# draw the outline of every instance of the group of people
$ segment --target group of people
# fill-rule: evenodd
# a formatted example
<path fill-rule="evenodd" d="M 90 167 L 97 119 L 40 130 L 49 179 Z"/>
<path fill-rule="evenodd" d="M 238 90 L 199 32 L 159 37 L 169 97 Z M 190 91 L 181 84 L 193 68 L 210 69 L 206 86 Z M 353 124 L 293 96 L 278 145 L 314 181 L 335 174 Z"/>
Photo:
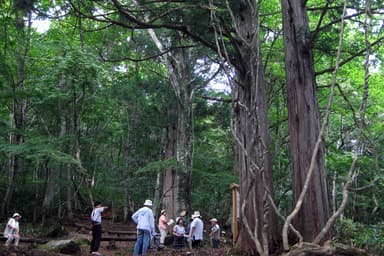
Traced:
<path fill-rule="evenodd" d="M 195 211 L 190 218 L 188 224 L 185 218 L 186 213 L 184 210 L 182 215 L 176 218 L 176 222 L 172 229 L 172 234 L 174 239 L 173 244 L 175 250 L 181 250 L 184 246 L 187 242 L 189 250 L 201 246 L 203 239 L 204 228 L 204 224 L 201 216 L 199 211 Z M 158 227 L 160 232 L 160 248 L 164 248 L 164 244 L 168 231 L 168 227 L 173 225 L 173 220 L 168 221 L 167 216 L 166 210 L 162 210 L 159 219 Z M 209 235 L 211 242 L 212 248 L 218 248 L 220 243 L 220 227 L 216 218 L 210 219 L 211 229 Z"/>
<path fill-rule="evenodd" d="M 172 227 L 173 243 L 174 250 L 181 250 L 187 242 L 189 250 L 200 247 L 203 241 L 204 225 L 199 211 L 195 211 L 190 217 L 188 224 L 186 218 L 186 211 L 178 217 L 176 219 L 176 223 L 174 223 L 172 219 L 168 221 L 166 210 L 162 210 L 158 222 L 158 227 L 160 234 L 160 248 L 164 248 L 165 239 L 168 234 L 169 228 Z M 131 218 L 137 226 L 137 237 L 133 252 L 133 256 L 146 255 L 148 249 L 152 238 L 158 236 L 155 227 L 155 218 L 152 210 L 153 204 L 151 200 L 145 200 L 143 206 L 134 213 Z M 90 251 L 92 255 L 101 255 L 98 251 L 101 239 L 102 230 L 101 227 L 101 213 L 108 207 L 102 206 L 100 202 L 95 202 L 93 210 L 91 214 L 92 238 Z M 220 227 L 216 218 L 210 219 L 211 227 L 209 235 L 211 242 L 212 248 L 218 248 L 220 241 Z"/>
<path fill-rule="evenodd" d="M 172 228 L 173 242 L 173 246 L 175 250 L 181 250 L 187 243 L 189 250 L 197 248 L 201 246 L 204 236 L 204 224 L 199 211 L 195 211 L 191 216 L 187 224 L 186 216 L 186 211 L 185 211 L 177 217 L 175 223 L 172 219 L 168 220 L 167 215 L 167 211 L 163 209 L 160 214 L 158 222 L 158 227 L 160 234 L 160 239 L 159 243 L 160 248 L 164 248 L 165 241 L 170 227 Z M 143 207 L 141 208 L 132 215 L 132 219 L 137 225 L 137 231 L 138 237 L 134 249 L 134 255 L 146 255 L 151 240 L 151 236 L 157 236 L 156 229 L 155 231 L 154 217 L 152 210 L 152 200 L 146 200 Z M 209 235 L 211 242 L 212 248 L 218 248 L 220 243 L 220 227 L 216 218 L 210 219 L 211 227 Z"/>
<path fill-rule="evenodd" d="M 172 226 L 173 244 L 175 250 L 181 250 L 184 246 L 186 242 L 190 250 L 199 247 L 203 240 L 204 224 L 199 211 L 195 211 L 187 224 L 186 218 L 186 211 L 177 218 L 175 224 L 172 219 L 168 221 L 166 210 L 162 210 L 159 218 L 158 227 L 160 234 L 160 248 L 164 248 L 165 239 L 168 235 L 169 227 Z M 132 215 L 132 220 L 137 224 L 137 239 L 134 248 L 133 255 L 146 255 L 152 237 L 157 237 L 155 226 L 154 217 L 152 209 L 153 205 L 151 200 L 145 200 L 143 206 Z M 108 208 L 97 201 L 94 205 L 91 215 L 91 227 L 92 239 L 89 252 L 93 255 L 102 255 L 98 252 L 102 236 L 102 214 L 104 210 Z M 21 217 L 20 213 L 15 213 L 8 221 L 4 231 L 4 237 L 7 238 L 5 245 L 8 246 L 13 242 L 16 247 L 19 243 L 20 238 L 19 231 L 19 221 Z M 210 219 L 211 229 L 209 235 L 211 242 L 212 248 L 218 248 L 220 241 L 220 228 L 215 217 Z"/>
<path fill-rule="evenodd" d="M 132 219 L 137 225 L 137 237 L 135 245 L 133 255 L 146 255 L 149 245 L 152 236 L 156 235 L 155 227 L 154 222 L 154 216 L 152 210 L 153 205 L 151 200 L 145 200 L 143 207 L 138 210 L 132 215 Z M 91 227 L 92 239 L 91 243 L 90 252 L 93 255 L 102 255 L 98 252 L 102 236 L 102 228 L 101 224 L 102 216 L 103 211 L 109 207 L 102 206 L 100 202 L 95 202 L 94 207 L 91 214 Z"/>

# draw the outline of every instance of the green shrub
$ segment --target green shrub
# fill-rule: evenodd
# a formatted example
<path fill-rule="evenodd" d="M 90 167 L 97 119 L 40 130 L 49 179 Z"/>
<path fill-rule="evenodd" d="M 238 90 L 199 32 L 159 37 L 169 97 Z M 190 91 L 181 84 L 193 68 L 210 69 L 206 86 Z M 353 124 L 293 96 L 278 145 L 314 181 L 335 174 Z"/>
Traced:
<path fill-rule="evenodd" d="M 380 255 L 384 255 L 384 224 L 380 223 L 375 225 L 365 225 L 361 223 L 355 222 L 351 219 L 343 219 L 336 224 L 335 229 L 335 237 L 337 241 L 346 244 L 356 247 L 368 250 L 372 254 L 380 256 Z"/>

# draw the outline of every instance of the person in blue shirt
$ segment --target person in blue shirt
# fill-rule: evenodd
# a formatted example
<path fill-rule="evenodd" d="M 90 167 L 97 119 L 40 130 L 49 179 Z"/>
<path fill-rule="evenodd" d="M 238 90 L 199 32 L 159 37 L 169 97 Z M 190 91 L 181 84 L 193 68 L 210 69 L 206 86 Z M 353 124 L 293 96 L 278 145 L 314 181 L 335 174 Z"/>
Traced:
<path fill-rule="evenodd" d="M 136 256 L 140 254 L 145 256 L 148 249 L 151 237 L 151 236 L 156 234 L 155 230 L 154 217 L 152 209 L 153 204 L 151 200 L 146 200 L 143 207 L 138 210 L 132 215 L 132 219 L 137 225 L 137 239 L 134 248 L 133 256 L 134 255 Z"/>
<path fill-rule="evenodd" d="M 101 215 L 104 210 L 105 209 L 109 207 L 103 206 L 102 206 L 100 202 L 96 201 L 94 204 L 94 207 L 91 214 L 91 218 L 92 226 L 91 224 L 92 238 L 90 252 L 93 255 L 102 255 L 98 252 L 100 244 L 102 235 L 102 228 L 101 223 L 102 219 Z"/>

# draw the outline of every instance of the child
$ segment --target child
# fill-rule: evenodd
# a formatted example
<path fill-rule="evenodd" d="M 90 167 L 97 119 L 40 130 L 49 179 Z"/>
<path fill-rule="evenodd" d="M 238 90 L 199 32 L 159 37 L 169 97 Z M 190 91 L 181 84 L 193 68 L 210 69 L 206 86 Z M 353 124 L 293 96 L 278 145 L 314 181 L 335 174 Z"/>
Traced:
<path fill-rule="evenodd" d="M 176 221 L 176 225 L 173 227 L 174 245 L 174 249 L 177 250 L 182 250 L 182 249 L 184 245 L 185 230 L 184 223 L 183 219 L 179 217 Z"/>

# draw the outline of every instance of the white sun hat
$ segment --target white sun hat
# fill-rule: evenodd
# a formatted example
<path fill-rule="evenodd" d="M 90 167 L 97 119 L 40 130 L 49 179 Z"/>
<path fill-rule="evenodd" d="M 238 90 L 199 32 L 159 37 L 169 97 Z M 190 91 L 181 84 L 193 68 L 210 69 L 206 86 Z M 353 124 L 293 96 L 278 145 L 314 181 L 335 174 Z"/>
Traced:
<path fill-rule="evenodd" d="M 147 206 L 152 207 L 153 205 L 151 200 L 147 199 L 146 201 L 145 199 L 144 206 Z"/>

